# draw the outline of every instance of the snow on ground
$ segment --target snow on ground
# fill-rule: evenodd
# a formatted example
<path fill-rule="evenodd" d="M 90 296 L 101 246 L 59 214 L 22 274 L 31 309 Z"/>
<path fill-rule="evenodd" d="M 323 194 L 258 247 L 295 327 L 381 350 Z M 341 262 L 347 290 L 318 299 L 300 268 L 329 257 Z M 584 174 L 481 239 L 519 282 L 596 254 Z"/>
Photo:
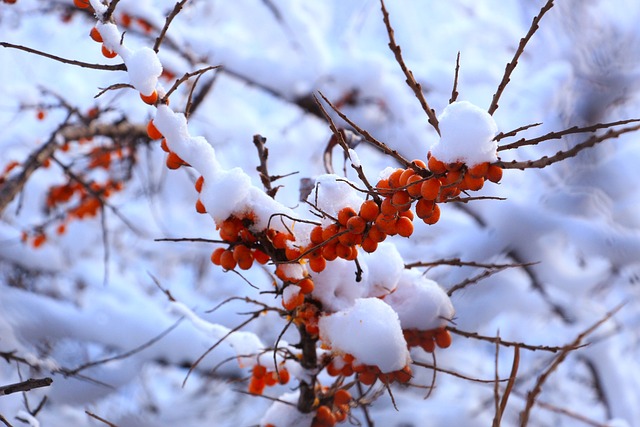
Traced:
<path fill-rule="evenodd" d="M 0 364 L 0 386 L 25 378 L 51 375 L 53 386 L 26 393 L 31 409 L 47 394 L 48 402 L 34 418 L 28 415 L 21 395 L 0 396 L 0 413 L 14 425 L 59 425 L 102 425 L 85 414 L 86 409 L 121 427 L 192 425 L 248 426 L 259 423 L 272 402 L 243 394 L 249 372 L 236 363 L 234 348 L 225 342 L 205 357 L 183 386 L 189 366 L 220 337 L 197 325 L 221 325 L 217 333 L 239 325 L 255 307 L 236 300 L 208 312 L 230 296 L 245 296 L 270 305 L 272 277 L 257 267 L 240 277 L 215 267 L 208 260 L 215 245 L 197 242 L 158 242 L 162 237 L 218 238 L 211 216 L 194 213 L 196 172 L 167 170 L 158 142 L 141 149 L 128 186 L 110 199 L 118 211 L 107 210 L 105 217 L 70 222 L 64 235 L 53 234 L 38 250 L 20 243 L 20 234 L 43 225 L 45 189 L 66 180 L 58 165 L 35 172 L 18 198 L 3 212 L 0 227 L 0 351 L 25 358 L 41 372 L 8 362 Z M 122 11 L 156 26 L 149 35 L 136 19 L 123 35 L 133 73 L 83 69 L 8 48 L 0 48 L 0 171 L 12 160 L 23 161 L 66 118 L 60 100 L 84 112 L 95 106 L 112 109 L 104 118 L 123 118 L 144 127 L 157 110 L 140 102 L 139 92 L 172 87 L 159 68 L 178 77 L 208 65 L 223 65 L 225 70 L 205 72 L 198 85 L 214 85 L 189 120 L 187 133 L 168 141 L 205 176 L 204 203 L 215 218 L 225 217 L 238 204 L 251 202 L 267 216 L 276 208 L 314 219 L 298 196 L 302 179 L 326 181 L 317 195 L 328 212 L 340 208 L 329 193 L 334 189 L 347 205 L 358 206 L 359 194 L 341 191 L 324 168 L 323 153 L 331 134 L 328 126 L 297 101 L 320 90 L 360 126 L 408 158 L 423 158 L 438 139 L 389 50 L 377 0 L 301 2 L 291 0 L 191 1 L 176 18 L 157 57 L 150 49 L 174 2 L 121 0 L 114 20 L 122 27 Z M 445 265 L 399 273 L 400 256 L 407 262 L 451 259 L 488 264 L 529 264 L 505 269 L 451 295 L 457 329 L 545 347 L 566 345 L 624 301 L 622 309 L 585 340 L 594 343 L 569 356 L 544 385 L 529 426 L 578 426 L 585 425 L 640 426 L 639 328 L 640 224 L 637 213 L 640 148 L 636 134 L 629 134 L 543 170 L 506 171 L 500 185 L 486 185 L 480 195 L 506 198 L 443 205 L 441 221 L 433 227 L 417 223 L 412 239 L 394 238 L 382 253 L 364 257 L 367 288 L 340 295 L 332 302 L 339 315 L 361 298 L 381 296 L 410 276 L 424 274 L 425 290 L 435 281 L 446 290 L 485 271 L 479 267 Z M 520 61 L 492 119 L 476 111 L 486 111 L 508 61 L 543 2 L 537 1 L 462 0 L 406 3 L 388 0 L 387 7 L 406 61 L 443 124 L 443 145 L 450 136 L 471 144 L 459 115 L 448 124 L 446 115 L 461 106 L 485 132 L 481 142 L 489 144 L 492 134 L 542 122 L 519 135 L 531 137 L 567 127 L 638 117 L 639 7 L 634 1 L 560 2 L 545 16 Z M 490 425 L 493 417 L 493 384 L 476 382 L 438 372 L 433 393 L 414 388 L 394 387 L 396 410 L 387 394 L 374 403 L 371 414 L 377 425 Z M 91 63 L 118 64 L 120 59 L 106 59 L 88 35 L 96 18 L 75 12 L 70 1 L 19 0 L 15 5 L 0 3 L 0 40 Z M 474 378 L 488 380 L 509 375 L 514 351 L 491 343 L 454 335 L 452 347 L 436 352 L 436 366 Z M 555 353 L 521 350 L 519 378 L 502 423 L 514 426 L 538 375 L 548 366 Z M 266 136 L 271 174 L 284 176 L 275 202 L 257 196 L 246 184 L 261 188 L 254 134 Z M 583 140 L 581 135 L 498 153 L 502 160 L 538 159 Z M 130 357 L 82 370 L 83 377 L 67 377 L 50 369 L 68 369 L 133 350 L 172 327 L 184 313 L 190 315 L 156 343 Z M 383 169 L 399 166 L 363 142 L 352 148 L 372 182 Z M 273 346 L 285 322 L 267 313 L 241 330 L 258 334 L 261 344 Z M 458 103 L 449 107 L 457 51 L 461 56 Z M 190 94 L 184 87 L 171 96 L 171 110 L 183 112 Z M 430 385 L 434 371 L 414 367 L 413 383 Z M 353 280 L 353 267 L 345 266 L 339 278 L 323 272 L 336 286 Z M 336 148 L 331 162 L 336 175 L 343 175 L 343 154 Z M 296 388 L 294 382 L 266 391 L 274 398 Z M 433 364 L 430 354 L 412 350 L 412 360 Z M 134 85 L 95 97 L 101 89 L 117 83 Z M 266 419 L 294 416 L 274 405 Z M 182 304 L 177 314 L 162 289 Z M 211 189 L 224 183 L 228 192 L 221 197 Z M 288 330 L 282 339 L 295 344 L 296 333 Z M 188 149 L 180 145 L 184 135 L 194 144 Z M 121 32 L 107 40 L 119 47 Z M 347 177 L 358 183 L 348 161 Z M 39 107 L 47 112 L 43 120 L 36 119 Z M 162 109 L 166 121 L 176 118 Z"/>

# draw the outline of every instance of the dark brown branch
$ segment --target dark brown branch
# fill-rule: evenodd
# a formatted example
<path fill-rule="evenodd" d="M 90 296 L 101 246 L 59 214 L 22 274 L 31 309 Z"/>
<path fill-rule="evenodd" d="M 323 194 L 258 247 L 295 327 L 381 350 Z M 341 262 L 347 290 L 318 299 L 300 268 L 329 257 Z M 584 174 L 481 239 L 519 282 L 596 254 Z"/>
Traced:
<path fill-rule="evenodd" d="M 502 94 L 510 80 L 511 75 L 517 66 L 519 58 L 524 51 L 526 45 L 531 38 L 539 28 L 539 23 L 544 15 L 554 6 L 554 0 L 548 0 L 544 6 L 541 9 L 538 15 L 534 18 L 530 27 L 526 35 L 521 40 L 512 60 L 506 65 L 504 74 L 495 94 L 493 96 L 491 104 L 487 112 L 492 116 L 499 106 L 498 102 Z"/>
<path fill-rule="evenodd" d="M 173 85 L 165 95 L 162 100 L 168 99 L 173 92 L 183 83 L 192 77 L 201 75 L 211 70 L 219 68 L 221 66 L 208 66 L 190 73 L 186 73 L 179 79 L 175 81 Z"/>
<path fill-rule="evenodd" d="M 561 350 L 547 369 L 538 377 L 534 386 L 527 394 L 525 407 L 520 414 L 520 427 L 526 427 L 528 423 L 531 410 L 536 402 L 537 397 L 540 393 L 545 382 L 558 367 L 576 347 L 580 346 L 584 338 L 589 335 L 614 315 L 625 305 L 622 303 L 606 314 L 603 318 L 578 335 L 574 341 L 568 346 Z"/>
<path fill-rule="evenodd" d="M 105 424 L 110 427 L 118 427 L 117 425 L 112 423 L 101 417 L 88 411 L 89 410 L 85 410 L 85 414 L 92 418 L 93 418 Z"/>
<path fill-rule="evenodd" d="M 428 262 L 417 261 L 409 264 L 405 264 L 405 268 L 409 269 L 419 267 L 431 267 L 443 265 L 447 265 L 461 267 L 476 267 L 490 269 L 500 269 L 512 267 L 522 267 L 537 264 L 535 263 L 520 263 L 498 264 L 471 262 L 462 261 L 458 258 L 451 259 L 441 259 L 436 261 Z"/>
<path fill-rule="evenodd" d="M 514 348 L 514 353 L 512 367 L 509 378 L 508 382 L 499 405 L 499 410 L 494 419 L 494 427 L 499 427 L 501 422 L 502 417 L 506 408 L 507 403 L 515 382 L 519 365 L 520 356 L 519 355 L 519 347 L 517 344 Z"/>
<path fill-rule="evenodd" d="M 456 65 L 455 69 L 454 80 L 451 97 L 449 100 L 450 104 L 456 101 L 458 97 L 459 93 L 457 89 L 458 85 L 459 78 L 460 62 L 460 52 L 458 51 L 456 59 Z"/>
<path fill-rule="evenodd" d="M 406 65 L 403 59 L 400 46 L 398 46 L 395 40 L 393 27 L 390 22 L 389 14 L 386 8 L 383 0 L 381 0 L 381 9 L 383 14 L 383 18 L 387 31 L 389 39 L 389 46 L 394 55 L 397 62 L 400 66 L 406 78 L 406 82 L 413 91 L 416 97 L 419 101 L 428 118 L 428 121 L 438 134 L 440 136 L 439 123 L 437 117 L 434 111 L 427 102 L 423 94 L 421 85 L 416 81 L 411 70 Z"/>
<path fill-rule="evenodd" d="M 640 129 L 640 125 L 635 125 L 616 130 L 610 130 L 601 135 L 595 135 L 584 141 L 565 151 L 558 151 L 554 156 L 545 156 L 537 160 L 521 161 L 511 161 L 507 162 L 501 161 L 495 163 L 503 169 L 519 169 L 523 170 L 529 168 L 543 168 L 550 165 L 575 156 L 584 149 L 590 148 L 603 141 L 616 138 L 623 134 L 636 131 Z"/>
<path fill-rule="evenodd" d="M 365 138 L 365 140 L 384 153 L 398 160 L 403 166 L 408 167 L 413 164 L 401 155 L 395 150 L 390 149 L 387 145 L 376 139 L 365 130 L 361 128 L 352 121 L 333 104 L 328 99 L 322 92 L 319 92 L 320 95 L 327 104 L 346 122 L 351 126 L 361 135 Z"/>
<path fill-rule="evenodd" d="M 24 392 L 29 391 L 35 388 L 47 387 L 51 385 L 53 381 L 50 377 L 44 377 L 46 378 L 34 379 L 30 379 L 21 382 L 3 386 L 0 386 L 0 395 L 7 395 L 18 392 Z"/>
<path fill-rule="evenodd" d="M 184 5 L 188 0 L 183 0 L 176 3 L 173 9 L 170 13 L 166 18 L 165 23 L 153 46 L 153 50 L 157 53 L 164 39 L 170 25 L 174 18 L 179 14 L 182 9 Z"/>
<path fill-rule="evenodd" d="M 485 271 L 477 275 L 467 279 L 451 287 L 446 293 L 450 296 L 455 292 L 464 288 L 472 284 L 474 284 L 482 280 L 502 271 L 507 268 L 512 267 L 510 264 L 505 267 L 497 268 Z"/>
<path fill-rule="evenodd" d="M 545 351 L 555 353 L 567 350 L 574 350 L 583 346 L 584 345 L 575 345 L 571 344 L 559 347 L 547 346 L 537 346 L 523 343 L 519 343 L 510 341 L 506 341 L 499 337 L 495 337 L 483 336 L 474 332 L 468 332 L 457 329 L 451 326 L 447 326 L 446 329 L 453 333 L 469 338 L 476 339 L 493 343 L 497 343 L 506 347 L 515 347 L 515 346 L 532 351 Z"/>
<path fill-rule="evenodd" d="M 582 127 L 575 126 L 561 131 L 551 132 L 536 138 L 528 139 L 523 138 L 512 143 L 499 146 L 497 150 L 502 151 L 530 145 L 536 145 L 541 142 L 556 139 L 560 139 L 567 135 L 581 133 L 590 133 L 598 130 L 631 123 L 639 122 L 640 119 L 630 119 L 607 123 L 600 123 L 592 126 Z M 502 137 L 509 136 L 513 136 L 505 133 Z M 529 125 L 528 127 L 535 126 L 533 125 Z M 495 141 L 498 140 L 496 135 Z"/>
<path fill-rule="evenodd" d="M 115 9 L 120 0 L 111 0 L 107 9 L 104 14 L 102 18 L 102 22 L 109 22 L 112 16 L 115 11 Z"/>
<path fill-rule="evenodd" d="M 126 71 L 127 69 L 124 63 L 114 65 L 100 64 L 95 64 L 74 60 L 64 58 L 31 48 L 6 42 L 0 42 L 0 46 L 7 48 L 12 48 L 48 58 L 62 63 L 85 68 L 110 71 Z"/>
<path fill-rule="evenodd" d="M 266 145 L 266 138 L 258 134 L 253 136 L 253 142 L 257 149 L 260 165 L 256 167 L 263 185 L 268 195 L 273 198 L 275 197 L 279 187 L 273 188 L 271 184 L 275 180 L 269 173 L 267 163 L 269 151 Z"/>
<path fill-rule="evenodd" d="M 509 137 L 514 136 L 518 133 L 525 130 L 542 125 L 542 123 L 533 123 L 531 124 L 525 125 L 517 128 L 511 131 L 505 133 L 501 132 L 496 135 L 493 139 L 493 140 L 498 141 L 505 138 Z M 500 147 L 497 149 L 500 150 Z"/>

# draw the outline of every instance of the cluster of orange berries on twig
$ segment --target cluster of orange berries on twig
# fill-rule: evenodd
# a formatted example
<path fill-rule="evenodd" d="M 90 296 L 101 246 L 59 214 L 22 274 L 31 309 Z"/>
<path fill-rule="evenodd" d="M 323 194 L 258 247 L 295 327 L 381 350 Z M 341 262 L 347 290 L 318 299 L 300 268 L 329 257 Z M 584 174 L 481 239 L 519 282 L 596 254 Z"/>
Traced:
<path fill-rule="evenodd" d="M 350 354 L 334 354 L 330 362 L 326 367 L 326 371 L 329 375 L 334 377 L 339 376 L 343 376 L 347 377 L 355 374 L 358 381 L 365 385 L 371 385 L 379 379 L 385 384 L 389 384 L 394 382 L 407 383 L 412 378 L 412 373 L 409 366 L 405 366 L 403 369 L 391 372 L 382 373 L 377 366 L 367 365 L 360 363 Z"/>
<path fill-rule="evenodd" d="M 288 383 L 290 379 L 290 375 L 287 369 L 281 366 L 278 370 L 269 371 L 264 365 L 257 364 L 253 368 L 248 390 L 251 394 L 262 394 L 265 388 L 277 385 L 277 384 L 284 385 Z"/>
<path fill-rule="evenodd" d="M 349 391 L 345 389 L 337 389 L 333 395 L 323 399 L 322 403 L 317 407 L 316 412 L 311 424 L 311 427 L 331 427 L 346 420 L 351 409 L 352 397 Z"/>
<path fill-rule="evenodd" d="M 409 347 L 420 347 L 427 352 L 432 352 L 435 350 L 436 346 L 440 348 L 448 348 L 452 342 L 452 338 L 450 332 L 442 327 L 437 329 L 429 330 L 407 329 L 402 331 L 406 342 Z"/>

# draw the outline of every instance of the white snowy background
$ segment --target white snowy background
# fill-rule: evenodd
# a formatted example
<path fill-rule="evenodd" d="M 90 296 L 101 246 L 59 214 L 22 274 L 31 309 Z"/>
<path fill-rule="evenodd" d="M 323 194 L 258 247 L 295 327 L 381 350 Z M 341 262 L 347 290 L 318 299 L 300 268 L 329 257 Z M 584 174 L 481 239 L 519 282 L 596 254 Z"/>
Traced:
<path fill-rule="evenodd" d="M 0 397 L 0 413 L 14 425 L 105 425 L 85 415 L 87 410 L 120 427 L 165 426 L 248 426 L 258 424 L 272 401 L 243 394 L 249 372 L 232 358 L 237 352 L 226 342 L 207 355 L 183 385 L 189 366 L 214 344 L 222 330 L 239 325 L 255 307 L 236 301 L 206 313 L 231 296 L 248 296 L 270 303 L 271 277 L 259 267 L 243 274 L 258 290 L 234 273 L 225 273 L 208 260 L 215 245 L 195 242 L 159 242 L 154 239 L 187 237 L 218 238 L 211 217 L 195 213 L 194 170 L 169 171 L 164 165 L 165 156 L 157 141 L 139 149 L 131 182 L 110 200 L 122 217 L 107 209 L 104 217 L 71 222 L 67 231 L 34 250 L 20 241 L 20 234 L 44 223 L 46 188 L 66 182 L 64 173 L 55 166 L 35 172 L 17 199 L 3 212 L 0 223 L 0 351 L 23 359 L 29 364 L 0 360 L 0 386 L 31 377 L 52 376 L 51 387 Z M 418 223 L 411 239 L 391 239 L 406 263 L 456 258 L 479 263 L 537 263 L 527 268 L 508 268 L 452 295 L 457 329 L 534 345 L 565 346 L 621 303 L 626 304 L 587 339 L 590 344 L 571 354 L 546 382 L 531 415 L 531 426 L 640 426 L 640 302 L 640 218 L 636 210 L 640 200 L 640 137 L 632 133 L 542 170 L 506 171 L 500 185 L 487 185 L 481 194 L 507 199 L 443 205 L 441 222 L 431 227 Z M 323 153 L 331 134 L 327 124 L 294 101 L 321 91 L 334 102 L 353 92 L 356 101 L 342 109 L 360 126 L 408 158 L 422 158 L 438 139 L 387 46 L 388 41 L 378 1 L 214 1 L 192 0 L 176 18 L 158 55 L 163 67 L 179 76 L 207 65 L 223 65 L 225 70 L 204 74 L 201 85 L 216 77 L 211 89 L 188 122 L 188 135 L 204 137 L 212 146 L 221 169 L 241 168 L 260 188 L 253 134 L 266 136 L 271 174 L 297 173 L 282 179 L 276 200 L 303 216 L 309 209 L 298 201 L 301 180 L 324 174 Z M 541 21 L 541 27 L 528 45 L 493 117 L 503 133 L 530 123 L 543 123 L 523 134 L 533 136 L 574 126 L 639 117 L 640 4 L 631 0 L 589 1 L 561 0 Z M 398 43 L 432 107 L 439 113 L 449 104 L 457 51 L 461 54 L 459 98 L 487 110 L 507 63 L 544 2 L 524 0 L 452 0 L 445 2 L 386 2 Z M 131 81 L 126 73 L 83 69 L 4 47 L 0 51 L 0 166 L 27 158 L 67 116 L 58 99 L 84 112 L 96 105 L 113 110 L 104 119 L 123 118 L 144 127 L 157 110 L 142 103 L 135 89 L 112 90 L 95 99 L 102 87 Z M 438 372 L 433 392 L 418 388 L 393 387 L 397 411 L 386 393 L 372 405 L 371 414 L 377 426 L 491 426 L 494 412 L 493 382 L 475 382 Z M 96 19 L 75 9 L 71 1 L 18 0 L 16 4 L 0 3 L 0 40 L 91 63 L 120 63 L 101 57 L 100 46 L 87 36 Z M 509 376 L 514 352 L 487 342 L 454 335 L 451 348 L 436 351 L 437 367 L 486 381 Z M 134 22 L 123 37 L 131 53 L 152 46 L 173 1 L 121 0 L 115 15 L 117 25 L 124 11 L 153 25 L 150 35 Z M 515 425 L 535 380 L 556 356 L 552 353 L 522 349 L 518 376 L 502 425 Z M 503 160 L 539 159 L 583 140 L 576 136 L 499 154 Z M 443 266 L 420 271 L 446 289 L 483 272 L 480 268 Z M 384 168 L 399 166 L 363 142 L 354 149 L 365 171 L 374 180 Z M 286 322 L 269 313 L 243 328 L 273 346 Z M 81 371 L 78 377 L 63 374 L 86 363 L 131 351 L 170 328 L 184 315 L 191 315 L 155 344 L 133 355 Z M 227 193 L 205 201 L 209 211 L 224 212 L 249 186 L 239 178 Z M 413 383 L 430 386 L 434 371 L 415 367 Z M 182 112 L 189 93 L 183 88 L 171 96 L 171 109 Z M 274 398 L 295 389 L 295 381 L 264 392 Z M 332 159 L 335 171 L 342 174 L 344 158 L 337 148 Z M 367 274 L 385 276 L 383 256 Z M 48 401 L 33 419 L 27 415 L 46 394 Z M 433 364 L 430 354 L 412 351 L 412 359 Z M 172 305 L 155 281 L 181 303 Z M 42 121 L 35 119 L 38 105 L 48 112 Z M 286 333 L 283 339 L 295 344 L 296 333 Z M 164 91 L 172 84 L 160 78 Z M 349 166 L 348 178 L 357 179 Z M 364 420 L 358 408 L 352 414 Z"/>

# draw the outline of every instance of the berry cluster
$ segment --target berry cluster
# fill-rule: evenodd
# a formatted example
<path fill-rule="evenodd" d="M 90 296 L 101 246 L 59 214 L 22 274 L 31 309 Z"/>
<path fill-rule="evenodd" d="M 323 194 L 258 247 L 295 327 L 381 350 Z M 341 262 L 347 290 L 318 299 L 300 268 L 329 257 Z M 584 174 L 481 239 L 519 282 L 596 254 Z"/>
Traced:
<path fill-rule="evenodd" d="M 410 367 L 406 366 L 401 370 L 386 373 L 382 373 L 378 367 L 358 363 L 352 355 L 348 354 L 334 354 L 332 359 L 325 369 L 330 376 L 350 376 L 356 373 L 359 382 L 365 385 L 371 385 L 379 379 L 386 384 L 395 382 L 406 383 L 411 380 L 412 374 Z"/>
<path fill-rule="evenodd" d="M 290 375 L 287 369 L 283 367 L 279 368 L 278 370 L 270 371 L 263 365 L 255 365 L 252 370 L 251 381 L 250 379 L 248 391 L 253 394 L 260 394 L 264 391 L 265 387 L 270 387 L 279 384 L 283 385 L 288 383 L 290 379 Z"/>
<path fill-rule="evenodd" d="M 311 427 L 331 427 L 346 420 L 349 414 L 351 407 L 352 397 L 349 391 L 344 389 L 339 389 L 331 396 L 321 399 L 322 404 L 317 407 L 316 412 L 311 424 Z"/>
<path fill-rule="evenodd" d="M 167 168 L 173 170 L 177 169 L 183 166 L 190 166 L 174 152 L 170 150 L 167 144 L 166 140 L 154 124 L 153 120 L 149 120 L 147 127 L 147 134 L 151 140 L 161 140 L 161 149 L 167 153 L 166 164 Z M 200 212 L 205 213 L 206 211 Z"/>
<path fill-rule="evenodd" d="M 423 330 L 411 329 L 403 330 L 403 334 L 408 346 L 411 347 L 420 347 L 427 352 L 432 352 L 435 350 L 436 346 L 440 348 L 448 348 L 452 342 L 452 338 L 450 332 L 444 328 L 437 328 L 437 329 L 422 331 Z"/>

